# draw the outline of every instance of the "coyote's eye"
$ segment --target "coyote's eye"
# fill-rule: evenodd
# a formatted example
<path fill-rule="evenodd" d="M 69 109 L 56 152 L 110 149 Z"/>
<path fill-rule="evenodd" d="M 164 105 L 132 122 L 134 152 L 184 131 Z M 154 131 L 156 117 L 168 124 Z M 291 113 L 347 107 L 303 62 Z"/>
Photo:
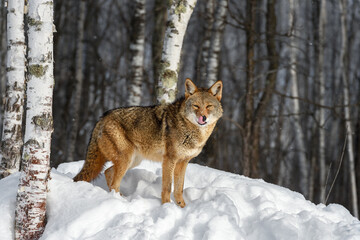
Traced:
<path fill-rule="evenodd" d="M 195 109 L 198 109 L 201 108 L 197 105 L 193 105 L 194 110 Z"/>
<path fill-rule="evenodd" d="M 209 110 L 213 109 L 213 105 L 207 105 L 206 109 L 207 108 Z"/>

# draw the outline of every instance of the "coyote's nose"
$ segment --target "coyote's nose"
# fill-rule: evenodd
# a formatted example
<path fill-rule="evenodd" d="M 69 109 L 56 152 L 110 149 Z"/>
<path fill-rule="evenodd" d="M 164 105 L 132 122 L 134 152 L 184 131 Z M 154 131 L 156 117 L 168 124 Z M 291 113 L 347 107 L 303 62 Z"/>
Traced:
<path fill-rule="evenodd" d="M 205 117 L 207 116 L 202 116 L 203 120 L 203 122 L 205 122 L 207 118 Z"/>

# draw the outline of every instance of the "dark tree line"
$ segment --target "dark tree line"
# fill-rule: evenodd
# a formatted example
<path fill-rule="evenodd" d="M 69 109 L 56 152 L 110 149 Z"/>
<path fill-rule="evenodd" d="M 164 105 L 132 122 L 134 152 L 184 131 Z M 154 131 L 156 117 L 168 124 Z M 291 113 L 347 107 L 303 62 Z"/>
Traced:
<path fill-rule="evenodd" d="M 360 188 L 360 146 L 360 117 L 359 110 L 360 82 L 360 58 L 358 52 L 360 41 L 360 1 L 314 0 L 297 1 L 279 0 L 226 0 L 198 0 L 187 29 L 183 46 L 178 81 L 178 95 L 182 94 L 184 78 L 190 78 L 199 85 L 207 86 L 213 74 L 224 83 L 223 103 L 224 115 L 205 148 L 195 162 L 228 171 L 266 180 L 303 193 L 306 197 L 315 202 L 324 202 L 334 181 L 327 203 L 334 202 L 344 205 L 353 212 L 353 187 Z M 54 36 L 55 81 L 54 100 L 54 129 L 51 156 L 52 166 L 74 159 L 84 159 L 87 145 L 94 124 L 104 111 L 127 104 L 132 73 L 131 68 L 131 46 L 133 30 L 138 27 L 134 21 L 136 6 L 131 0 L 77 1 L 55 1 L 55 23 L 57 32 Z M 145 34 L 141 105 L 150 105 L 156 103 L 156 87 L 161 71 L 162 42 L 167 25 L 166 18 L 166 1 L 147 0 L 145 4 Z M 5 31 L 0 31 L 0 74 L 5 72 L 4 47 Z M 0 8 L 0 28 L 4 30 L 5 10 Z M 78 88 L 77 72 L 80 67 L 82 75 L 81 89 Z M 5 77 L 1 74 L 1 90 L 3 95 Z M 83 12 L 84 21 L 82 29 L 78 20 Z M 355 174 L 355 183 L 351 179 L 351 171 Z M 351 167 L 351 153 L 355 170 Z M 220 48 L 216 50 L 216 43 L 220 43 Z M 79 50 L 83 55 L 79 62 Z M 225 15 L 221 10 L 225 5 Z M 77 108 L 76 101 L 81 102 Z"/>

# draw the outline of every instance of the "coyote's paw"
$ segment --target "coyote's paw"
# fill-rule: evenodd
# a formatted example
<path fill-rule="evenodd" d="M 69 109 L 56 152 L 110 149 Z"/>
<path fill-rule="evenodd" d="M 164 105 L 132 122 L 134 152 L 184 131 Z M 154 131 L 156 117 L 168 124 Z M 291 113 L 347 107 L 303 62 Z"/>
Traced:
<path fill-rule="evenodd" d="M 176 201 L 176 204 L 182 208 L 184 208 L 186 205 L 184 200 L 180 201 Z"/>
<path fill-rule="evenodd" d="M 176 204 L 182 208 L 186 206 L 184 205 L 186 205 L 184 200 L 182 196 L 182 194 L 174 194 Z"/>

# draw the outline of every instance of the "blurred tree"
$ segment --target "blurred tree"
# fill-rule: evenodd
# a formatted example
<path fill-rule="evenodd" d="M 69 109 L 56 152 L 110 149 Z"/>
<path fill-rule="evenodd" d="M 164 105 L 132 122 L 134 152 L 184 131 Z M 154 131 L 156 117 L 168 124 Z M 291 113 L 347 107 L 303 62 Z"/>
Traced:
<path fill-rule="evenodd" d="M 79 128 L 79 121 L 80 121 L 79 117 L 81 102 L 81 97 L 83 81 L 84 61 L 84 29 L 86 9 L 86 5 L 87 1 L 83 0 L 79 0 L 79 11 L 77 15 L 78 17 L 77 45 L 76 49 L 75 62 L 75 68 L 76 66 L 75 75 L 75 90 L 73 96 L 72 113 L 70 117 L 69 124 L 70 125 L 69 138 L 67 144 L 67 154 L 66 161 L 70 162 L 74 161 L 74 156 L 75 152 L 76 144 Z"/>
<path fill-rule="evenodd" d="M 346 133 L 348 141 L 347 142 L 348 157 L 349 161 L 350 184 L 352 200 L 352 212 L 356 218 L 359 218 L 358 203 L 355 168 L 354 155 L 353 127 L 352 124 L 350 109 L 349 81 L 347 76 L 348 72 L 348 47 L 347 40 L 348 42 L 346 18 L 347 14 L 347 0 L 341 0 L 339 3 L 340 14 L 341 18 L 341 38 L 340 59 L 340 63 L 341 75 L 344 85 L 343 89 L 344 93 L 344 103 L 345 123 Z"/>
<path fill-rule="evenodd" d="M 300 108 L 299 93 L 297 73 L 297 55 L 298 47 L 297 43 L 298 31 L 299 26 L 295 23 L 296 16 L 296 12 L 297 8 L 294 0 L 290 0 L 289 23 L 290 31 L 289 29 L 290 43 L 290 62 L 291 64 L 290 69 L 291 89 L 291 93 L 294 98 L 293 101 L 293 108 L 294 116 L 293 116 L 295 127 L 297 132 L 296 137 L 296 143 L 298 150 L 301 179 L 299 184 L 302 192 L 305 196 L 309 196 L 309 179 L 308 177 L 309 173 L 308 168 L 309 166 L 307 162 L 304 133 L 300 121 L 300 115 L 301 113 Z"/>
<path fill-rule="evenodd" d="M 319 21 L 319 42 L 318 47 L 319 51 L 318 58 L 318 64 L 319 98 L 319 105 L 325 105 L 325 86 L 324 63 L 324 52 L 325 36 L 326 14 L 326 0 L 321 0 L 320 14 Z M 320 106 L 319 111 L 318 121 L 320 126 L 319 129 L 319 151 L 320 185 L 320 201 L 324 203 L 325 201 L 325 193 L 326 185 L 325 187 L 326 175 L 325 147 L 325 109 Z"/>
<path fill-rule="evenodd" d="M 209 49 L 210 51 L 211 38 L 214 25 L 214 17 L 215 1 L 213 0 L 207 0 L 205 4 L 204 28 L 203 41 L 202 43 L 201 54 L 199 58 L 200 62 L 199 63 L 199 76 L 201 84 L 204 84 L 209 85 L 207 82 L 207 69 L 209 58 Z"/>
<path fill-rule="evenodd" d="M 207 56 L 207 76 L 206 78 L 207 86 L 210 87 L 218 80 L 219 72 L 220 57 L 222 41 L 223 33 L 226 21 L 228 5 L 227 4 L 228 0 L 219 0 L 216 5 L 216 9 L 214 17 L 213 26 L 211 33 L 209 52 Z"/>
<path fill-rule="evenodd" d="M 246 33 L 246 90 L 244 116 L 243 126 L 244 130 L 243 143 L 243 162 L 242 160 L 243 169 L 242 173 L 246 176 L 251 176 L 251 167 L 253 164 L 253 159 L 251 155 L 252 151 L 252 137 L 254 105 L 254 90 L 255 78 L 254 74 L 255 64 L 255 33 L 256 35 L 255 26 L 255 20 L 257 5 L 257 0 L 247 0 L 247 14 L 246 18 L 247 24 L 245 29 Z"/>
<path fill-rule="evenodd" d="M 7 42 L 7 23 L 6 19 L 7 13 L 7 8 L 5 4 L 1 4 L 0 7 L 0 58 L 0 93 L 3 97 L 5 91 L 6 77 L 6 64 Z M 3 108 L 0 109 L 1 116 L 3 116 Z"/>
<path fill-rule="evenodd" d="M 135 12 L 131 22 L 132 28 L 130 36 L 130 53 L 131 57 L 130 76 L 129 86 L 128 105 L 133 106 L 139 106 L 141 102 L 144 65 L 145 45 L 145 17 L 146 11 L 145 0 L 134 0 L 135 8 Z"/>

